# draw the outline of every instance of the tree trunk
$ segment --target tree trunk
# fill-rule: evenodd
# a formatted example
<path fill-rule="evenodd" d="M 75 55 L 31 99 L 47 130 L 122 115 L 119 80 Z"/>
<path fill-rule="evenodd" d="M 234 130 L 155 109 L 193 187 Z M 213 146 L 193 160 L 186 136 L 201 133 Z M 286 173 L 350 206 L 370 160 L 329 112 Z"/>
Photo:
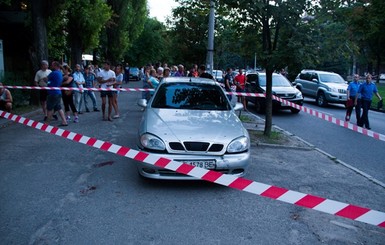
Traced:
<path fill-rule="evenodd" d="M 377 60 L 376 69 L 376 73 L 377 77 L 376 82 L 379 83 L 380 77 L 380 72 L 381 60 L 381 56 L 379 52 L 377 54 Z"/>
<path fill-rule="evenodd" d="M 272 78 L 273 70 L 271 69 L 266 69 L 266 105 L 265 112 L 266 110 L 265 119 L 265 124 L 264 135 L 270 137 L 272 128 Z"/>
<path fill-rule="evenodd" d="M 36 57 L 33 62 L 37 62 L 37 64 L 33 64 L 34 68 L 38 69 L 41 60 L 48 60 L 48 50 L 47 31 L 46 26 L 45 5 L 45 0 L 36 0 L 31 2 L 32 26 L 33 24 L 34 47 L 34 54 L 31 55 Z"/>
<path fill-rule="evenodd" d="M 271 135 L 272 123 L 272 74 L 274 70 L 271 67 L 272 42 L 271 35 L 271 31 L 269 23 L 269 16 L 270 16 L 269 12 L 270 10 L 269 1 L 265 0 L 264 3 L 266 7 L 267 12 L 262 21 L 263 25 L 262 27 L 263 51 L 265 54 L 269 54 L 263 62 L 266 70 L 266 100 L 265 107 L 266 105 L 265 112 L 265 124 L 264 135 L 268 137 L 272 136 Z"/>
<path fill-rule="evenodd" d="M 73 67 L 77 64 L 81 64 L 82 60 L 82 45 L 81 40 L 79 36 L 75 34 L 73 34 L 73 35 L 71 38 L 71 66 Z"/>
<path fill-rule="evenodd" d="M 40 62 L 43 60 L 48 60 L 48 41 L 47 37 L 46 16 L 46 10 L 45 6 L 46 2 L 45 0 L 36 0 L 31 2 L 31 12 L 33 32 L 33 46 L 29 49 L 30 60 L 34 71 L 38 70 L 40 66 Z M 39 92 L 32 89 L 30 97 L 30 104 L 35 105 L 39 105 Z M 31 79 L 31 83 L 34 81 Z"/>

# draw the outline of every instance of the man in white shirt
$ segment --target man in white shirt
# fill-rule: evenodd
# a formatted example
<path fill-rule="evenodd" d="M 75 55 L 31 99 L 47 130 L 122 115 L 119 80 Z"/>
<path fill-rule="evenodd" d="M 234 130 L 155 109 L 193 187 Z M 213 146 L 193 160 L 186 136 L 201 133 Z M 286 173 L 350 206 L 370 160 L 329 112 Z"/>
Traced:
<path fill-rule="evenodd" d="M 108 88 L 112 88 L 116 81 L 115 82 L 116 77 L 115 72 L 110 69 L 110 64 L 109 62 L 105 62 L 103 68 L 103 70 L 98 73 L 98 81 L 101 86 L 99 87 L 102 88 L 106 89 Z M 102 105 L 102 112 L 103 120 L 113 121 L 111 116 L 112 112 L 113 100 L 113 92 L 111 91 L 101 91 Z M 107 118 L 105 117 L 106 97 L 108 97 L 108 116 Z"/>
<path fill-rule="evenodd" d="M 46 87 L 47 85 L 48 80 L 48 76 L 51 72 L 50 68 L 49 70 L 48 67 L 48 61 L 44 60 L 42 60 L 41 63 L 41 69 L 36 72 L 34 80 L 34 86 Z M 48 93 L 47 90 L 40 90 L 39 96 L 42 109 L 44 116 L 44 122 L 47 118 L 47 108 L 46 110 L 47 102 L 47 97 Z"/>

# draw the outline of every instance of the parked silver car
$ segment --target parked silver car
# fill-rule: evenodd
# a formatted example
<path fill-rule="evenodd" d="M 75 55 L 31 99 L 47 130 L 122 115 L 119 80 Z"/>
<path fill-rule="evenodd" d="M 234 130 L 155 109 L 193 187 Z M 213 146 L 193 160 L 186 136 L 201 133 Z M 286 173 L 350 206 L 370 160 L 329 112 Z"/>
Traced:
<path fill-rule="evenodd" d="M 171 77 L 163 80 L 148 103 L 144 100 L 139 100 L 138 104 L 145 108 L 138 134 L 138 148 L 142 151 L 161 157 L 172 159 L 196 166 L 242 177 L 250 160 L 250 141 L 248 133 L 234 111 L 243 109 L 242 104 L 237 103 L 233 108 L 219 84 L 209 79 L 195 78 L 183 78 Z M 144 163 L 137 163 L 139 174 L 145 177 L 157 179 L 193 179 L 193 177 L 186 176 L 175 172 Z"/>
<path fill-rule="evenodd" d="M 338 74 L 331 72 L 320 71 L 314 70 L 303 70 L 297 77 L 294 82 L 295 87 L 301 91 L 304 96 L 308 96 L 316 99 L 316 103 L 320 106 L 325 106 L 329 103 L 338 103 L 345 104 L 347 100 L 347 93 L 346 95 L 348 85 L 346 81 Z"/>

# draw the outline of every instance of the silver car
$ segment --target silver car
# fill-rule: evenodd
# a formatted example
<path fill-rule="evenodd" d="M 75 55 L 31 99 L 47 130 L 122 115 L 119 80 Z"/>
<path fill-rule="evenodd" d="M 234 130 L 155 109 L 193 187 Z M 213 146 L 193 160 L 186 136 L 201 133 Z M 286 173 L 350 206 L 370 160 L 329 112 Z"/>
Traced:
<path fill-rule="evenodd" d="M 345 104 L 347 100 L 347 89 L 348 85 L 346 81 L 338 74 L 331 72 L 320 71 L 314 70 L 302 70 L 300 74 L 299 73 L 294 83 L 296 88 L 301 91 L 304 96 L 312 97 L 316 99 L 317 106 L 325 106 L 329 103 L 338 103 Z"/>
<path fill-rule="evenodd" d="M 178 78 L 174 77 L 163 80 L 148 103 L 144 100 L 139 100 L 138 104 L 145 108 L 138 134 L 138 148 L 142 151 L 158 156 L 180 161 L 191 165 L 238 176 L 243 176 L 250 159 L 250 141 L 248 133 L 235 113 L 235 111 L 243 108 L 242 104 L 237 103 L 233 108 L 219 84 L 209 79 L 195 78 Z M 157 179 L 194 179 L 194 178 L 148 164 L 138 162 L 138 170 L 141 176 Z"/>

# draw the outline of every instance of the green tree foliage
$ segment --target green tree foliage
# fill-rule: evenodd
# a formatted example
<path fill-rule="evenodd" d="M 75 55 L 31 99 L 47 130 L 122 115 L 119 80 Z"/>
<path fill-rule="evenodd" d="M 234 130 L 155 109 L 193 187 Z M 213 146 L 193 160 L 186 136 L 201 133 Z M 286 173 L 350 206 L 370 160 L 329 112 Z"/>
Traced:
<path fill-rule="evenodd" d="M 147 14 L 147 0 L 108 0 L 107 2 L 111 7 L 113 11 L 113 15 L 111 20 L 106 30 L 105 56 L 109 60 L 114 63 L 118 63 L 122 60 L 124 55 L 132 44 L 139 36 L 143 30 L 144 24 Z"/>
<path fill-rule="evenodd" d="M 177 63 L 188 64 L 198 64 L 203 63 L 206 59 L 207 45 L 208 25 L 209 5 L 207 0 L 200 0 L 196 1 L 186 0 L 176 0 L 181 5 L 173 10 L 173 19 L 171 22 L 171 31 L 174 41 L 173 48 L 178 51 L 175 58 Z"/>
<path fill-rule="evenodd" d="M 83 50 L 92 49 L 98 46 L 99 42 L 100 32 L 112 15 L 111 7 L 103 0 L 72 0 L 70 1 L 66 1 L 68 7 L 65 9 L 68 19 L 67 27 L 69 42 L 71 49 L 71 60 L 73 64 L 80 63 L 81 61 L 81 57 Z"/>
<path fill-rule="evenodd" d="M 299 42 L 293 38 L 296 28 L 301 21 L 301 16 L 304 12 L 308 4 L 307 0 L 299 0 L 301 1 L 289 0 L 285 1 L 281 0 L 272 1 L 268 0 L 259 1 L 237 0 L 223 0 L 223 2 L 233 9 L 233 17 L 239 27 L 249 31 L 254 30 L 253 34 L 259 37 L 259 42 L 257 54 L 260 62 L 266 71 L 266 121 L 264 134 L 270 137 L 272 124 L 272 73 L 281 68 L 287 66 L 287 61 L 291 59 L 293 51 L 291 47 L 296 46 L 291 44 Z"/>
<path fill-rule="evenodd" d="M 132 46 L 127 53 L 126 58 L 130 63 L 130 65 L 140 67 L 148 63 L 162 62 L 166 62 L 171 63 L 174 61 L 173 54 L 175 52 L 172 48 L 169 32 L 163 24 L 157 20 L 152 18 L 147 18 L 144 25 L 144 30 L 140 35 L 134 42 Z"/>
<path fill-rule="evenodd" d="M 384 28 L 385 26 L 385 20 L 384 16 L 385 10 L 385 2 L 381 0 L 360 0 L 353 3 L 347 12 L 348 23 L 349 29 L 356 39 L 358 44 L 361 57 L 359 59 L 368 64 L 367 72 L 372 72 L 373 68 L 371 66 L 372 62 L 376 64 L 375 70 L 376 74 L 380 73 L 381 65 L 385 58 L 385 48 L 384 50 L 385 36 Z"/>

